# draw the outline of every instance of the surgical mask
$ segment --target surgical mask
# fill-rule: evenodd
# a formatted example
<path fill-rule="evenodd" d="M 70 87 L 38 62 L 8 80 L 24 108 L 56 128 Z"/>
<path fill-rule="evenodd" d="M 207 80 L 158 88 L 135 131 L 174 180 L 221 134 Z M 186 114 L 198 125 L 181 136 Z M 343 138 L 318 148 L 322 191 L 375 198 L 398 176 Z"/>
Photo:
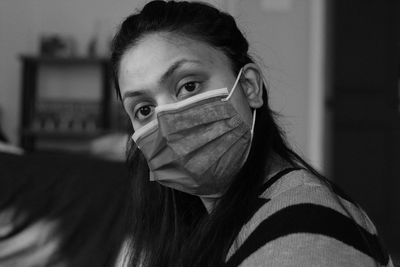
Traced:
<path fill-rule="evenodd" d="M 191 194 L 204 197 L 219 197 L 226 190 L 233 178 L 243 166 L 249 152 L 255 120 L 255 111 L 253 115 L 253 122 L 251 127 L 244 121 L 231 102 L 231 97 L 238 83 L 242 71 L 241 69 L 230 93 L 227 88 L 218 89 L 205 92 L 175 103 L 157 106 L 155 112 L 157 119 L 150 122 L 139 129 L 133 134 L 132 138 L 147 160 L 150 171 L 150 180 L 158 182 L 163 185 Z"/>

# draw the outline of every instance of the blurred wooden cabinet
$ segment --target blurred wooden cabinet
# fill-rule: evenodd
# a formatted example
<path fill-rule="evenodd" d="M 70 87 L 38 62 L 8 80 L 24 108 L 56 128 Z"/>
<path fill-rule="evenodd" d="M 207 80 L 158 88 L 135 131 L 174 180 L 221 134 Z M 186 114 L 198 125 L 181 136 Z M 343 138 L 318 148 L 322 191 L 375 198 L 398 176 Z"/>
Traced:
<path fill-rule="evenodd" d="M 116 98 L 112 91 L 110 62 L 108 58 L 86 58 L 78 57 L 70 58 L 44 57 L 24 55 L 20 57 L 22 65 L 22 77 L 21 107 L 20 144 L 24 149 L 29 151 L 41 149 L 40 144 L 47 143 L 47 148 L 53 148 L 58 149 L 63 146 L 69 148 L 74 145 L 83 147 L 87 141 L 104 134 L 123 128 L 126 122 L 121 105 L 112 100 Z M 95 74 L 97 81 L 93 82 L 97 91 L 97 98 L 93 99 L 78 96 L 73 98 L 60 96 L 45 97 L 41 92 L 43 85 L 39 82 L 42 75 L 54 75 L 53 82 L 46 90 L 50 92 L 63 82 L 61 92 L 70 90 L 68 81 L 75 80 L 74 76 L 88 70 Z M 80 94 L 87 89 L 84 84 L 79 90 Z M 52 70 L 45 73 L 42 69 Z"/>

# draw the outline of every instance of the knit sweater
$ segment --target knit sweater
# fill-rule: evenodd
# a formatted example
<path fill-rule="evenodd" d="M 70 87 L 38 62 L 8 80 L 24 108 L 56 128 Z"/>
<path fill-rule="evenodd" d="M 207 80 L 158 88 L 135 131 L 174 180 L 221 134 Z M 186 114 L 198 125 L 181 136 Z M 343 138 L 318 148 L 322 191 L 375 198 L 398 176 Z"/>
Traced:
<path fill-rule="evenodd" d="M 314 176 L 305 170 L 292 168 L 283 170 L 268 180 L 262 189 L 255 212 L 251 218 L 243 227 L 228 253 L 227 266 L 367 266 L 393 266 L 391 259 L 381 245 L 374 225 L 363 210 L 354 202 L 329 183 Z"/>

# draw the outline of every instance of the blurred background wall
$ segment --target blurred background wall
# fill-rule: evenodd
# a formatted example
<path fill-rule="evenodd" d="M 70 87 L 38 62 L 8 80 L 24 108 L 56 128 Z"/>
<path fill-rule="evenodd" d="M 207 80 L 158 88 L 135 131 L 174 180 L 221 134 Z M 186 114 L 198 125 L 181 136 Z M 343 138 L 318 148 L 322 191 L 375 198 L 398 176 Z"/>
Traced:
<path fill-rule="evenodd" d="M 311 96 L 310 91 L 312 80 L 310 73 L 314 59 L 310 53 L 311 47 L 320 44 L 311 41 L 312 35 L 311 29 L 322 22 L 313 23 L 316 18 L 313 14 L 313 6 L 324 1 L 300 0 L 293 1 L 283 0 L 250 0 L 240 1 L 214 0 L 209 2 L 231 13 L 236 17 L 241 28 L 249 38 L 256 59 L 262 64 L 267 80 L 270 85 L 271 103 L 275 110 L 282 114 L 282 124 L 295 148 L 322 168 L 322 154 L 319 150 L 322 135 L 312 135 L 322 129 L 322 125 L 312 125 L 315 120 L 310 117 Z M 72 36 L 76 43 L 76 54 L 81 55 L 86 54 L 89 41 L 95 34 L 98 38 L 98 53 L 106 53 L 106 46 L 120 20 L 147 1 L 72 0 L 67 1 L 55 0 L 5 0 L 0 2 L 0 106 L 3 111 L 3 129 L 14 144 L 18 142 L 20 110 L 21 64 L 19 54 L 37 54 L 40 35 L 54 33 Z M 86 90 L 97 86 L 91 76 L 96 75 L 88 71 L 73 79 L 85 85 Z M 72 81 L 66 72 L 65 77 L 57 77 L 59 91 L 64 89 Z M 42 78 L 43 88 L 48 88 L 56 82 Z M 320 37 L 316 42 L 324 40 Z M 318 88 L 323 93 L 323 87 Z M 74 94 L 80 93 L 75 90 Z"/>
<path fill-rule="evenodd" d="M 328 172 L 327 151 L 322 150 L 330 148 L 324 145 L 326 141 L 323 134 L 327 125 L 323 105 L 323 100 L 325 93 L 325 59 L 324 54 L 325 44 L 325 11 L 326 1 L 300 0 L 293 1 L 287 0 L 263 0 L 261 1 L 236 1 L 236 4 L 231 4 L 231 13 L 235 15 L 250 43 L 253 56 L 262 66 L 270 87 L 270 104 L 275 111 L 282 115 L 280 119 L 281 125 L 286 132 L 290 143 L 296 151 L 300 153 L 318 169 Z"/>

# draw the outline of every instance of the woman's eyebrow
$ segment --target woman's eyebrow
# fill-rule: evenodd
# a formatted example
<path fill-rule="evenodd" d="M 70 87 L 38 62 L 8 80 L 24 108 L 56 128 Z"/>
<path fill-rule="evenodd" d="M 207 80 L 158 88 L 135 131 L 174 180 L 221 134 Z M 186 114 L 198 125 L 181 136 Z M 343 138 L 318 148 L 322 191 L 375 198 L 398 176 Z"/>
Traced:
<path fill-rule="evenodd" d="M 173 63 L 164 73 L 159 80 L 159 83 L 165 83 L 168 78 L 177 70 L 183 65 L 187 63 L 193 63 L 200 64 L 201 62 L 200 60 L 190 59 L 182 59 Z"/>
<path fill-rule="evenodd" d="M 122 103 L 126 98 L 130 98 L 143 95 L 145 93 L 141 91 L 128 91 L 124 93 L 122 97 Z"/>
<path fill-rule="evenodd" d="M 193 63 L 200 64 L 201 62 L 200 60 L 192 59 L 180 59 L 172 64 L 161 76 L 161 77 L 158 82 L 159 84 L 166 83 L 167 79 L 176 71 L 183 65 L 187 63 Z M 147 90 L 143 89 L 145 90 L 141 90 L 129 91 L 125 92 L 122 97 L 123 102 L 126 98 L 130 98 L 140 96 L 146 93 Z"/>

